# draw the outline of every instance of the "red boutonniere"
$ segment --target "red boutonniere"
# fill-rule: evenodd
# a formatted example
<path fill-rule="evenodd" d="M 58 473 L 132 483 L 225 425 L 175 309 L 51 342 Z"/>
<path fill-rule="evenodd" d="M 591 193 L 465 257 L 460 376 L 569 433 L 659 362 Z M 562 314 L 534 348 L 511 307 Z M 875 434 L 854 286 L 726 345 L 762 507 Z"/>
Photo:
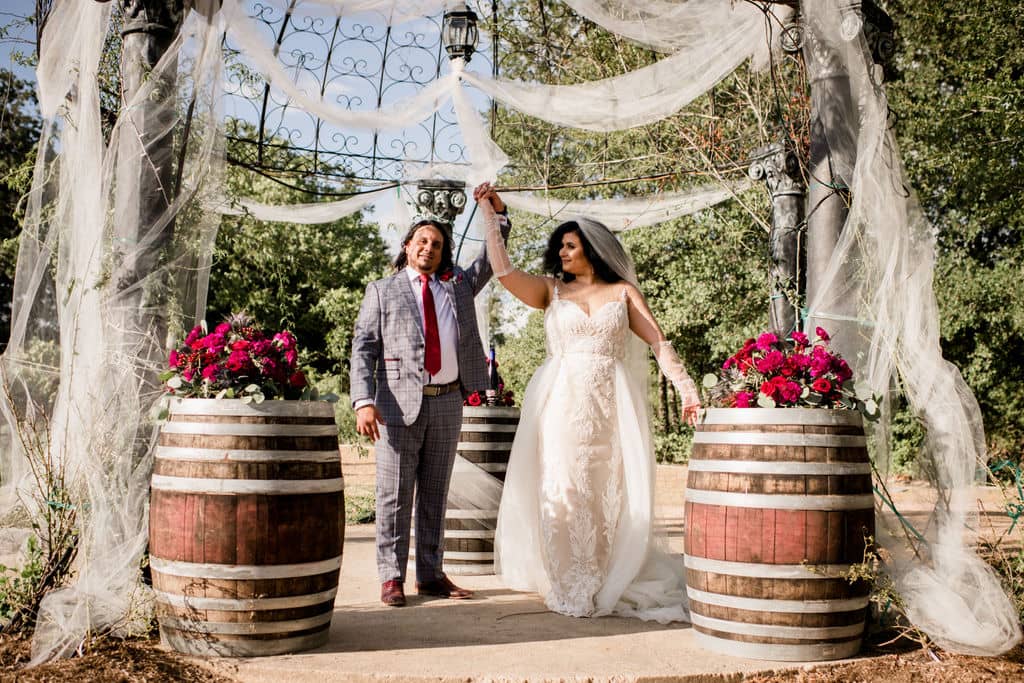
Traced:
<path fill-rule="evenodd" d="M 454 279 L 454 283 L 458 284 L 463 281 L 463 273 L 460 272 L 456 274 L 452 269 L 440 274 L 439 277 L 440 281 L 444 282 L 448 282 Z"/>

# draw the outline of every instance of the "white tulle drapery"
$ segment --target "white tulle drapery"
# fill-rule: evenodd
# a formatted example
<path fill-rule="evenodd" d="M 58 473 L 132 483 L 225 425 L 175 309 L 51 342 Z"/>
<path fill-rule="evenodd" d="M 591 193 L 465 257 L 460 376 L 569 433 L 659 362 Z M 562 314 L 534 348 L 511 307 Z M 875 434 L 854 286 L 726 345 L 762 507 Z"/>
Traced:
<path fill-rule="evenodd" d="M 366 109 L 352 109 L 342 87 L 324 90 L 283 68 L 275 47 L 239 0 L 195 0 L 180 35 L 104 140 L 96 72 L 109 26 L 109 3 L 57 0 L 43 37 L 38 73 L 41 112 L 46 120 L 19 253 L 10 343 L 2 358 L 6 380 L 49 411 L 48 445 L 67 475 L 67 486 L 80 505 L 81 543 L 74 582 L 44 600 L 33 648 L 34 662 L 73 652 L 90 631 L 129 627 L 150 614 L 138 571 L 146 540 L 146 501 L 155 424 L 146 416 L 160 389 L 154 380 L 169 337 L 203 315 L 209 261 L 220 213 L 247 213 L 263 220 L 324 223 L 358 211 L 395 190 L 366 187 L 343 201 L 279 207 L 222 198 L 224 35 L 246 63 L 298 108 L 344 129 L 397 130 L 420 122 L 451 101 L 467 152 L 467 165 L 410 170 L 403 182 L 439 175 L 475 182 L 494 179 L 509 162 L 484 125 L 478 106 L 482 95 L 557 125 L 601 131 L 619 130 L 669 117 L 747 60 L 762 64 L 770 48 L 767 29 L 781 20 L 753 3 L 703 0 L 676 3 L 663 0 L 565 0 L 574 10 L 608 30 L 667 54 L 647 68 L 597 82 L 566 85 L 510 81 L 470 70 L 461 60 L 416 94 Z M 831 121 L 829 132 L 857 151 L 838 171 L 852 189 L 850 213 L 821 294 L 809 303 L 812 315 L 828 320 L 864 383 L 884 393 L 895 379 L 928 427 L 927 454 L 940 496 L 928 542 L 912 549 L 896 527 L 880 540 L 895 559 L 895 577 L 913 620 L 940 644 L 955 651 L 995 655 L 1021 639 L 1016 616 L 996 577 L 963 541 L 969 513 L 963 502 L 985 448 L 978 405 L 957 371 L 941 358 L 933 284 L 934 236 L 907 187 L 888 123 L 885 95 L 862 34 L 852 31 L 847 2 L 803 3 L 808 29 L 849 77 L 854 108 Z M 644 198 L 564 202 L 524 193 L 507 193 L 508 205 L 542 215 L 593 214 L 620 230 L 650 225 L 726 200 L 740 187 L 720 186 Z M 128 217 L 134 185 L 123 169 L 149 159 L 140 111 L 169 130 L 185 131 L 175 149 L 175 189 L 166 209 L 136 225 Z M 27 452 L 12 435 L 27 407 L 9 395 L 2 403 L 9 429 L 0 456 L 0 512 L 5 520 L 26 519 L 47 499 L 33 494 Z M 461 4 L 443 0 L 260 0 L 267 6 L 313 19 L 379 11 L 396 24 Z M 494 499 L 494 481 L 482 480 L 454 494 Z M 23 538 L 27 530 L 11 522 L 3 536 Z M 885 431 L 872 436 L 884 454 Z"/>
<path fill-rule="evenodd" d="M 635 197 L 601 200 L 561 200 L 548 196 L 541 196 L 524 192 L 506 192 L 501 195 L 506 204 L 514 209 L 551 218 L 556 218 L 575 215 L 596 216 L 613 231 L 620 232 L 653 225 L 695 213 L 731 198 L 748 187 L 749 183 L 741 182 L 702 186 L 686 192 L 665 193 L 648 197 Z"/>
<path fill-rule="evenodd" d="M 98 69 L 110 22 L 109 3 L 56 2 L 43 42 L 38 74 L 42 111 L 46 117 L 19 250 L 10 341 L 2 359 L 5 392 L 0 404 L 8 426 L 2 450 L 4 535 L 43 516 L 46 507 L 74 506 L 79 540 L 71 584 L 45 595 L 38 611 L 31 663 L 72 654 L 91 632 L 147 632 L 152 616 L 151 592 L 140 580 L 148 532 L 148 490 L 156 428 L 148 410 L 162 391 L 156 378 L 175 325 L 188 324 L 204 314 L 206 280 L 217 223 L 216 215 L 201 210 L 204 190 L 220 189 L 223 149 L 221 98 L 223 30 L 212 1 L 201 0 L 162 60 L 130 100 L 105 139 L 98 86 Z M 165 193 L 166 208 L 154 210 L 140 194 L 140 178 L 150 170 L 144 163 L 184 115 L 193 134 L 175 149 L 177 194 Z M 45 524 L 34 531 L 45 549 L 50 541 Z M 179 96 L 190 104 L 186 115 L 179 107 Z M 24 416 L 35 413 L 46 419 L 28 422 Z M 178 89 L 168 92 L 163 86 L 177 81 Z M 140 121 L 161 122 L 146 130 Z"/>
<path fill-rule="evenodd" d="M 846 2 L 827 0 L 803 6 L 819 59 L 827 60 L 833 77 L 848 77 L 853 108 L 844 119 L 842 109 L 833 112 L 831 147 L 846 150 L 854 139 L 856 155 L 853 165 L 839 171 L 850 188 L 852 202 L 841 236 L 833 253 L 822 289 L 809 304 L 811 317 L 826 320 L 843 342 L 846 356 L 860 359 L 858 375 L 877 393 L 886 395 L 895 380 L 927 430 L 924 470 L 932 472 L 938 494 L 932 522 L 925 529 L 926 540 L 916 544 L 884 507 L 880 511 L 880 542 L 893 556 L 894 579 L 913 623 L 943 647 L 953 651 L 989 655 L 1006 651 L 1022 639 L 1019 620 L 994 571 L 972 551 L 965 531 L 976 514 L 969 495 L 977 467 L 985 463 L 985 442 L 979 406 L 956 368 L 941 357 L 938 306 L 933 291 L 935 232 L 923 215 L 906 178 L 897 145 L 888 123 L 888 106 L 879 67 L 874 64 L 864 35 L 852 27 Z"/>

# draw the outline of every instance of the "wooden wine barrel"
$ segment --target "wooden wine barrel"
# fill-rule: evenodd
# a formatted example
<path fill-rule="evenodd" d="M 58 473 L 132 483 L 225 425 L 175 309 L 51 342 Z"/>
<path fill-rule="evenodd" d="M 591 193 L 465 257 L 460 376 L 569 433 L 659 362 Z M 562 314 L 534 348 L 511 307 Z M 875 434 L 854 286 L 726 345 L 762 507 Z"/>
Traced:
<path fill-rule="evenodd" d="M 150 528 L 150 558 L 162 642 L 181 652 L 200 655 L 257 656 L 287 653 L 317 647 L 327 642 L 342 557 L 344 526 L 343 483 L 333 405 L 324 402 L 272 401 L 247 405 L 238 400 L 184 399 L 175 401 L 159 438 L 151 485 Z"/>
<path fill-rule="evenodd" d="M 780 661 L 820 661 L 853 656 L 860 648 L 868 603 L 868 585 L 844 578 L 851 565 L 864 561 L 865 537 L 874 535 L 872 476 L 860 414 L 856 411 L 817 409 L 750 409 L 710 409 L 696 431 L 689 467 L 685 509 L 686 532 L 685 559 L 691 616 L 698 642 L 708 649 L 743 657 Z"/>
<path fill-rule="evenodd" d="M 520 411 L 516 407 L 484 406 L 475 407 L 465 406 L 457 451 L 459 455 L 503 482 L 511 449 L 519 419 Z M 446 572 L 455 575 L 485 575 L 494 573 L 494 535 L 497 522 L 498 509 L 463 510 L 449 500 L 445 523 L 445 547 L 444 566 Z"/>

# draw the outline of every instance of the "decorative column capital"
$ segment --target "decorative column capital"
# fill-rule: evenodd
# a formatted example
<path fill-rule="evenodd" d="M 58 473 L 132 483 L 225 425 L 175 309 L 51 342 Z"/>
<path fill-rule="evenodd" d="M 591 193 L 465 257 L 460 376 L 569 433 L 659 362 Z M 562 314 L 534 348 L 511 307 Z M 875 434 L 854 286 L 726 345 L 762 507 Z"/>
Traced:
<path fill-rule="evenodd" d="M 799 162 L 795 153 L 789 146 L 781 142 L 777 142 L 766 146 L 755 149 L 751 157 L 748 169 L 748 175 L 752 180 L 764 180 L 773 197 L 782 195 L 803 194 L 803 184 L 799 168 Z"/>
<path fill-rule="evenodd" d="M 184 0 L 119 0 L 124 14 L 124 23 L 121 31 L 122 37 L 135 33 L 146 33 L 166 37 L 173 37 L 177 32 L 182 22 L 185 12 Z"/>
<path fill-rule="evenodd" d="M 467 202 L 467 197 L 465 191 L 465 183 L 461 181 L 441 180 L 418 180 L 415 198 L 415 204 L 418 216 L 442 222 L 450 225 L 454 223 L 455 218 L 463 212 Z"/>

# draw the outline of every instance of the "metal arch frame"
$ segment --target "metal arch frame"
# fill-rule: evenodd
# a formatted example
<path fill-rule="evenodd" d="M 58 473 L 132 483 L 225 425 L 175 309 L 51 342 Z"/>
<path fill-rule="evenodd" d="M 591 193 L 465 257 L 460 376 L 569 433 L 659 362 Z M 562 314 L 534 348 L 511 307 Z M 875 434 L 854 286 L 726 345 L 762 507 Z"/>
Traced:
<path fill-rule="evenodd" d="M 301 17 L 294 13 L 294 1 L 285 10 L 257 1 L 251 4 L 250 15 L 271 31 L 280 60 L 298 81 L 317 82 L 320 96 L 329 97 L 332 84 L 354 85 L 353 92 L 337 95 L 336 100 L 351 108 L 371 103 L 378 107 L 404 88 L 421 88 L 438 78 L 447 59 L 441 37 L 441 14 L 426 18 L 401 30 L 384 20 L 371 23 L 361 17 L 343 17 L 333 20 L 317 17 Z M 455 138 L 457 124 L 451 107 L 437 111 L 428 120 L 392 135 L 375 131 L 362 134 L 341 131 L 318 118 L 295 108 L 259 78 L 249 82 L 237 72 L 229 72 L 228 95 L 252 107 L 251 118 L 241 115 L 236 118 L 253 121 L 255 137 L 234 136 L 233 142 L 256 147 L 242 164 L 273 173 L 296 173 L 298 169 L 278 168 L 266 159 L 266 149 L 275 148 L 296 152 L 308 158 L 309 164 L 300 171 L 330 181 L 355 180 L 390 183 L 400 179 L 407 164 L 447 163 L 464 164 L 467 160 L 464 145 Z M 492 63 L 488 49 L 476 51 L 474 61 Z M 492 0 L 492 11 L 497 11 L 497 0 Z"/>

